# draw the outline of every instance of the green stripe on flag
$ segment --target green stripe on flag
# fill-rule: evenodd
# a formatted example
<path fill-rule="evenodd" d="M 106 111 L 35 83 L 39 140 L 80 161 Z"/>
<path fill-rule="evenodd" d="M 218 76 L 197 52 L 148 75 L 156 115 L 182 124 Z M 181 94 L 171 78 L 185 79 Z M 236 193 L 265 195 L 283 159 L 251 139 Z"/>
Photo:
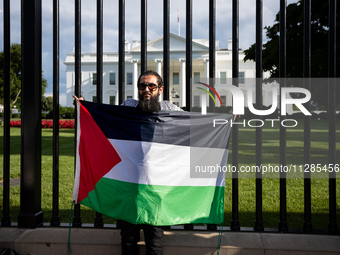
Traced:
<path fill-rule="evenodd" d="M 136 224 L 146 224 L 162 226 L 190 223 L 220 224 L 223 220 L 224 214 L 224 187 L 208 186 L 170 186 L 150 185 L 130 183 L 106 178 L 101 178 L 94 188 L 87 197 L 80 202 L 80 203 L 89 207 L 96 211 L 113 218 L 127 221 Z"/>

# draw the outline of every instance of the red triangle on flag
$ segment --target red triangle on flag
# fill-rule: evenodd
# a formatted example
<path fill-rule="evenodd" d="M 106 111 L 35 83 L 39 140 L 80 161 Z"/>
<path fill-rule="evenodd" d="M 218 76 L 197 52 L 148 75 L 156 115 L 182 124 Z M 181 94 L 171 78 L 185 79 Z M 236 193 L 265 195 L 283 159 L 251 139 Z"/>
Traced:
<path fill-rule="evenodd" d="M 87 194 L 94 189 L 97 182 L 104 176 L 116 165 L 122 161 L 118 154 L 105 135 L 96 123 L 86 108 L 81 103 L 79 115 L 81 129 L 79 145 L 80 171 L 78 200 L 76 201 L 79 203 L 89 195 Z"/>

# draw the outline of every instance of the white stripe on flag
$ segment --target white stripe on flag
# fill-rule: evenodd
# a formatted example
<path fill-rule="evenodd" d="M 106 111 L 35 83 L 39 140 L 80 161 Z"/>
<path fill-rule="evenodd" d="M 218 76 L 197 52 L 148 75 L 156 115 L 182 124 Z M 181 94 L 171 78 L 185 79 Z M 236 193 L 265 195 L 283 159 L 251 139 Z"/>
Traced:
<path fill-rule="evenodd" d="M 225 173 L 221 172 L 210 176 L 213 178 L 190 178 L 190 169 L 195 172 L 195 167 L 204 165 L 209 166 L 217 166 L 215 165 L 225 166 L 227 162 L 228 149 L 206 148 L 202 148 L 182 146 L 156 143 L 124 140 L 108 139 L 119 155 L 122 161 L 110 170 L 104 177 L 121 181 L 133 183 L 153 185 L 174 186 L 224 186 L 225 178 Z M 216 162 L 217 157 L 221 162 Z"/>

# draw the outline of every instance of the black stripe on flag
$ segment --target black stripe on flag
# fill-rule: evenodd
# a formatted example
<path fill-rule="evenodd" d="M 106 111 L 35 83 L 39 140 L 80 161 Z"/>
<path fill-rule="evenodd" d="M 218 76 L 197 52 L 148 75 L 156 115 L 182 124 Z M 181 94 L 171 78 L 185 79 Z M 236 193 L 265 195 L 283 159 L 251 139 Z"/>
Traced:
<path fill-rule="evenodd" d="M 229 139 L 231 131 L 230 122 L 232 118 L 232 114 L 212 114 L 202 115 L 198 113 L 175 111 L 162 111 L 155 113 L 144 113 L 133 107 L 110 105 L 83 101 L 80 102 L 88 111 L 94 120 L 106 136 L 107 138 L 114 139 L 152 142 L 176 145 L 196 147 L 223 148 L 228 148 Z M 225 120 L 225 124 L 214 125 L 214 119 Z"/>

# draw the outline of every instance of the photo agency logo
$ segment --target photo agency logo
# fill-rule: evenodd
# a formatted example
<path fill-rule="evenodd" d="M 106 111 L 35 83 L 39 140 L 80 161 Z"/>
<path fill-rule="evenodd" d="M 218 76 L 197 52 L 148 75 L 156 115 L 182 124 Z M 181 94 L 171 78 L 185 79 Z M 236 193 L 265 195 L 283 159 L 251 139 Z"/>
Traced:
<path fill-rule="evenodd" d="M 277 82 L 267 83 L 261 87 L 265 87 L 265 91 L 262 91 L 262 105 L 265 101 L 268 107 L 263 107 L 267 109 L 256 109 L 254 105 L 256 102 L 255 97 L 256 99 L 256 79 L 252 79 L 248 81 L 248 84 L 243 84 L 239 86 L 228 84 L 222 84 L 216 79 L 213 87 L 205 82 L 196 82 L 196 85 L 199 84 L 196 88 L 201 91 L 199 101 L 197 96 L 194 91 L 194 104 L 198 105 L 198 101 L 200 102 L 201 110 L 201 114 L 207 114 L 208 102 L 209 96 L 213 101 L 216 107 L 227 106 L 231 106 L 231 113 L 241 117 L 241 119 L 235 120 L 229 120 L 231 125 L 239 125 L 245 127 L 250 127 L 255 128 L 264 126 L 265 123 L 269 123 L 272 128 L 276 122 L 285 127 L 296 127 L 299 122 L 287 113 L 298 112 L 306 116 L 312 116 L 311 112 L 302 104 L 310 103 L 311 99 L 311 93 L 308 89 L 301 87 L 295 87 L 289 86 L 281 87 Z M 224 119 L 214 119 L 213 126 L 228 124 L 228 120 Z M 251 116 L 260 116 L 257 118 L 244 118 L 246 107 Z M 215 99 L 216 96 L 220 105 Z M 283 118 L 280 116 L 286 116 Z"/>
<path fill-rule="evenodd" d="M 259 173 L 264 178 L 282 178 L 282 174 L 287 178 L 306 178 L 307 173 L 312 178 L 328 178 L 332 176 L 339 178 L 340 168 L 339 160 L 334 153 L 333 160 L 329 160 L 330 147 L 323 145 L 328 142 L 324 135 L 328 134 L 329 144 L 334 141 L 333 152 L 337 152 L 334 145 L 337 141 L 336 128 L 340 120 L 340 103 L 335 99 L 340 98 L 340 80 L 336 78 L 301 78 L 269 79 L 265 80 L 253 78 L 244 79 L 237 83 L 231 79 L 201 79 L 193 82 L 192 99 L 193 105 L 192 110 L 207 115 L 201 118 L 206 122 L 197 124 L 193 118 L 191 130 L 200 129 L 202 135 L 196 137 L 192 136 L 190 141 L 192 145 L 203 137 L 213 137 L 220 129 L 231 133 L 235 130 L 231 127 L 240 127 L 236 143 L 243 146 L 238 152 L 239 157 L 238 164 L 234 165 L 220 159 L 228 158 L 228 155 L 221 157 L 220 147 L 214 146 L 210 153 L 197 146 L 190 150 L 190 178 L 219 178 L 220 174 L 225 174 L 226 178 L 235 178 L 237 172 L 237 178 L 257 178 Z M 294 152 L 286 155 L 287 163 L 281 165 L 279 148 L 294 148 Z M 315 143 L 319 150 L 310 150 L 305 148 L 306 141 Z M 263 125 L 260 144 L 254 130 L 259 131 Z M 261 163 L 248 155 L 256 155 L 261 153 Z M 305 162 L 305 154 L 309 150 L 310 162 Z M 286 128 L 292 132 L 282 135 L 281 131 Z M 227 155 L 231 146 L 224 146 Z M 261 144 L 261 151 L 254 145 Z M 219 138 L 218 142 L 228 144 Z M 280 143 L 283 138 L 285 143 Z M 308 138 L 305 133 L 310 134 Z"/>
<path fill-rule="evenodd" d="M 220 103 L 220 106 L 223 106 L 221 99 L 219 95 L 213 87 L 209 85 L 202 82 L 197 82 L 197 83 L 207 87 L 209 89 L 216 95 Z M 202 96 L 201 114 L 204 115 L 207 113 L 207 100 L 206 96 Z M 215 104 L 216 107 L 217 105 L 217 104 L 214 96 L 207 90 L 203 88 L 199 87 L 196 87 L 199 89 L 205 92 L 211 97 Z"/>

